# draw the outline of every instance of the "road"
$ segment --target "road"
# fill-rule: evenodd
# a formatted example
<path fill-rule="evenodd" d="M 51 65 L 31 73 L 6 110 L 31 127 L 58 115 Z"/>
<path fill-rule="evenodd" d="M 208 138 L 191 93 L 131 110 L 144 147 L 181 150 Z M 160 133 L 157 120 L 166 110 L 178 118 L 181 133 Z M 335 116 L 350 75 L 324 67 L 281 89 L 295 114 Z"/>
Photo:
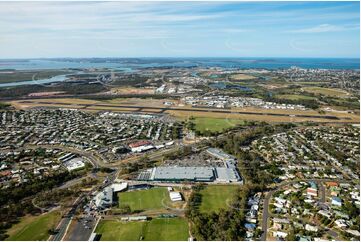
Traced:
<path fill-rule="evenodd" d="M 66 240 L 84 241 L 88 240 L 93 230 L 95 229 L 97 217 L 89 214 L 86 214 L 83 219 L 77 220 L 71 219 L 66 221 L 67 223 L 66 227 L 67 226 L 71 227 L 67 232 L 63 234 L 61 238 L 66 238 Z M 109 175 L 106 180 L 107 182 L 95 188 L 94 188 L 90 191 L 82 194 L 81 197 L 83 198 L 88 197 L 86 198 L 91 198 L 91 194 L 95 191 L 99 191 L 112 184 L 117 177 L 119 173 L 119 170 L 116 170 Z M 74 210 L 74 215 L 76 211 L 80 207 L 78 206 L 77 206 Z M 81 199 L 78 205 L 79 205 L 82 205 L 81 200 L 83 199 Z M 74 221 L 73 225 L 70 221 Z M 88 220 L 88 222 L 85 221 Z"/>
<path fill-rule="evenodd" d="M 90 152 L 88 152 L 74 148 L 61 145 L 25 145 L 24 148 L 43 148 L 48 149 L 46 148 L 53 149 L 59 149 L 68 152 L 73 153 L 86 157 L 92 164 L 94 168 L 97 168 L 101 166 L 105 166 L 109 165 L 105 162 L 99 157 L 98 157 Z"/>
<path fill-rule="evenodd" d="M 73 228 L 69 229 L 69 232 L 65 238 L 66 240 L 71 241 L 87 241 L 89 238 L 92 232 L 92 228 L 94 228 L 96 223 L 96 218 L 92 216 L 85 216 L 85 217 L 74 220 L 73 221 L 72 227 Z"/>
<path fill-rule="evenodd" d="M 306 118 L 323 119 L 338 120 L 341 119 L 335 116 L 327 115 L 310 115 L 296 114 L 272 113 L 251 112 L 245 111 L 236 111 L 220 109 L 212 109 L 208 108 L 204 109 L 200 108 L 179 108 L 165 107 L 143 106 L 122 105 L 98 104 L 71 104 L 62 102 L 44 101 L 38 101 L 26 100 L 19 103 L 30 104 L 56 105 L 69 106 L 73 106 L 71 107 L 77 106 L 82 109 L 92 107 L 118 108 L 127 108 L 138 109 L 133 112 L 149 112 L 149 110 L 159 110 L 159 113 L 163 113 L 166 111 L 180 111 L 203 112 L 221 113 L 230 114 L 241 114 L 256 115 L 260 115 L 284 117 L 293 117 Z M 57 108 L 55 105 L 51 107 Z M 344 119 L 351 119 L 345 117 Z"/>
<path fill-rule="evenodd" d="M 326 194 L 325 185 L 324 187 L 323 183 L 319 182 L 321 183 L 318 183 L 318 185 L 320 189 L 321 198 L 320 202 L 323 203 L 327 202 L 326 201 L 326 196 L 325 192 Z"/>
<path fill-rule="evenodd" d="M 343 181 L 347 182 L 351 180 L 328 179 L 299 179 L 297 180 L 283 182 L 277 185 L 277 186 L 267 193 L 264 199 L 262 215 L 262 229 L 263 233 L 260 240 L 262 241 L 266 241 L 267 237 L 268 228 L 269 210 L 269 203 L 272 197 L 275 192 L 281 189 L 285 186 L 290 185 L 294 183 L 301 182 L 301 181 L 308 182 L 312 181 L 317 182 L 326 182 L 330 181 L 343 182 Z"/>
<path fill-rule="evenodd" d="M 71 208 L 60 222 L 56 228 L 57 232 L 54 236 L 50 236 L 50 239 L 48 240 L 55 241 L 59 241 L 63 240 L 71 221 L 77 209 L 81 203 L 84 198 L 83 195 L 79 195 L 81 196 L 77 199 L 76 199 Z"/>
<path fill-rule="evenodd" d="M 110 163 L 105 162 L 102 158 L 98 157 L 94 154 L 90 152 L 85 151 L 73 148 L 60 145 L 26 145 L 22 148 L 18 149 L 15 150 L 19 150 L 27 148 L 39 148 L 39 147 L 43 148 L 60 149 L 64 151 L 77 154 L 86 157 L 91 162 L 94 168 L 105 167 L 113 168 L 118 167 L 121 163 L 132 162 L 136 162 L 140 160 L 143 156 L 144 155 L 140 155 L 129 157 L 131 158 L 124 159 Z M 173 152 L 179 148 L 179 146 L 177 146 L 172 148 L 155 151 L 147 156 L 151 159 L 155 159 L 159 158 L 168 153 L 169 153 Z"/>
<path fill-rule="evenodd" d="M 51 149 L 59 149 L 68 152 L 78 154 L 78 155 L 86 157 L 93 166 L 95 168 L 101 167 L 102 166 L 106 167 L 107 166 L 111 166 L 100 158 L 101 157 L 97 157 L 94 153 L 88 152 L 70 147 L 68 147 L 60 145 L 38 145 L 26 144 L 21 148 L 11 149 L 7 149 L 1 150 L 2 152 L 15 151 L 20 151 L 26 149 L 34 149 L 38 148 Z"/>

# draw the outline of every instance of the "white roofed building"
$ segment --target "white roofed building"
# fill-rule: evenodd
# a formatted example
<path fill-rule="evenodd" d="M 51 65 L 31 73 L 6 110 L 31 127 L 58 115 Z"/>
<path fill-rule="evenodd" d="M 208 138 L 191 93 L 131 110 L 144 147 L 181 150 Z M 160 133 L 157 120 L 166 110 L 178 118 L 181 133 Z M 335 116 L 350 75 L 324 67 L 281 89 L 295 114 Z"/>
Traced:
<path fill-rule="evenodd" d="M 184 200 L 182 198 L 182 196 L 180 192 L 169 192 L 169 194 L 171 201 L 175 202 L 176 201 L 180 201 Z"/>

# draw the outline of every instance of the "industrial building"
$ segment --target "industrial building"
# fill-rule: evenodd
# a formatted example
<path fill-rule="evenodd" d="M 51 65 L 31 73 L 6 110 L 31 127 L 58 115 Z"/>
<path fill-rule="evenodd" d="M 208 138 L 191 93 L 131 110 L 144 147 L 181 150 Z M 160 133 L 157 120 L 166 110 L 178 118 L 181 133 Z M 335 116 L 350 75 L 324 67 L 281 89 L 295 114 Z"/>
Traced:
<path fill-rule="evenodd" d="M 214 169 L 210 167 L 178 167 L 172 166 L 174 167 L 157 167 L 152 169 L 152 174 L 151 172 L 150 180 L 161 181 L 201 181 L 206 182 L 215 180 L 214 179 Z"/>
<path fill-rule="evenodd" d="M 227 154 L 220 150 L 215 148 L 208 148 L 207 151 L 207 153 L 217 158 L 222 160 L 235 159 L 234 157 L 228 154 Z"/>
<path fill-rule="evenodd" d="M 236 182 L 241 180 L 239 175 L 238 172 L 234 169 L 219 167 L 217 167 L 216 169 L 215 167 L 216 179 L 219 182 Z"/>
<path fill-rule="evenodd" d="M 64 163 L 64 166 L 69 170 L 67 171 L 71 171 L 85 167 L 85 164 L 82 158 L 73 158 L 69 160 Z"/>
<path fill-rule="evenodd" d="M 180 182 L 184 181 L 197 182 L 237 182 L 241 180 L 241 179 L 236 170 L 234 169 L 222 167 L 186 167 L 168 166 L 166 167 L 158 167 L 154 168 L 141 172 L 138 176 L 138 180 L 173 182 Z"/>
<path fill-rule="evenodd" d="M 133 153 L 137 153 L 149 150 L 155 148 L 153 144 L 151 142 L 144 140 L 146 141 L 140 141 L 129 144 L 129 147 Z"/>
<path fill-rule="evenodd" d="M 242 180 L 237 170 L 236 164 L 237 160 L 233 156 L 229 155 L 218 149 L 213 148 L 209 148 L 206 152 L 223 162 L 224 166 L 220 167 L 206 166 L 163 166 L 157 167 L 141 172 L 138 176 L 137 180 L 147 181 L 172 182 L 180 182 L 184 181 L 195 182 L 217 182 L 224 183 L 235 182 L 239 182 Z"/>

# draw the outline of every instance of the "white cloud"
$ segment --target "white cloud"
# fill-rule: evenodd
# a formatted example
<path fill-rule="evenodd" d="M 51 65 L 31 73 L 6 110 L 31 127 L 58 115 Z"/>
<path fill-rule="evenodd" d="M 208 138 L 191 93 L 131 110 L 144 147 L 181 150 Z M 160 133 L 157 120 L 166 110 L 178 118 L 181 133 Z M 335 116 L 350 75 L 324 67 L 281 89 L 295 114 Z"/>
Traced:
<path fill-rule="evenodd" d="M 222 32 L 229 33 L 240 33 L 248 32 L 252 31 L 248 29 L 234 28 L 227 28 L 222 30 L 224 31 Z"/>
<path fill-rule="evenodd" d="M 323 24 L 313 27 L 300 29 L 292 30 L 291 30 L 287 32 L 296 33 L 320 33 L 331 32 L 335 32 L 351 30 L 357 29 L 360 27 L 352 26 L 340 26 L 328 24 Z"/>

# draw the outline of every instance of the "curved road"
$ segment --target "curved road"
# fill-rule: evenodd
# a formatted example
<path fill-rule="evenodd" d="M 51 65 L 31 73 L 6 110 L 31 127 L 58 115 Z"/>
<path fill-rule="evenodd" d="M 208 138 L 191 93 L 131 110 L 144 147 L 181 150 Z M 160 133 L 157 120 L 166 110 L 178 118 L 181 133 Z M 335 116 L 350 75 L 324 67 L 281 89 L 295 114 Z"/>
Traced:
<path fill-rule="evenodd" d="M 270 200 L 275 192 L 281 189 L 285 186 L 290 185 L 294 183 L 301 182 L 308 182 L 312 181 L 317 182 L 326 182 L 330 181 L 343 182 L 349 182 L 350 180 L 330 179 L 299 179 L 297 180 L 289 181 L 278 184 L 276 187 L 267 193 L 264 199 L 262 215 L 262 229 L 263 233 L 260 240 L 262 241 L 266 241 L 267 237 L 268 228 L 269 210 L 269 204 Z"/>

